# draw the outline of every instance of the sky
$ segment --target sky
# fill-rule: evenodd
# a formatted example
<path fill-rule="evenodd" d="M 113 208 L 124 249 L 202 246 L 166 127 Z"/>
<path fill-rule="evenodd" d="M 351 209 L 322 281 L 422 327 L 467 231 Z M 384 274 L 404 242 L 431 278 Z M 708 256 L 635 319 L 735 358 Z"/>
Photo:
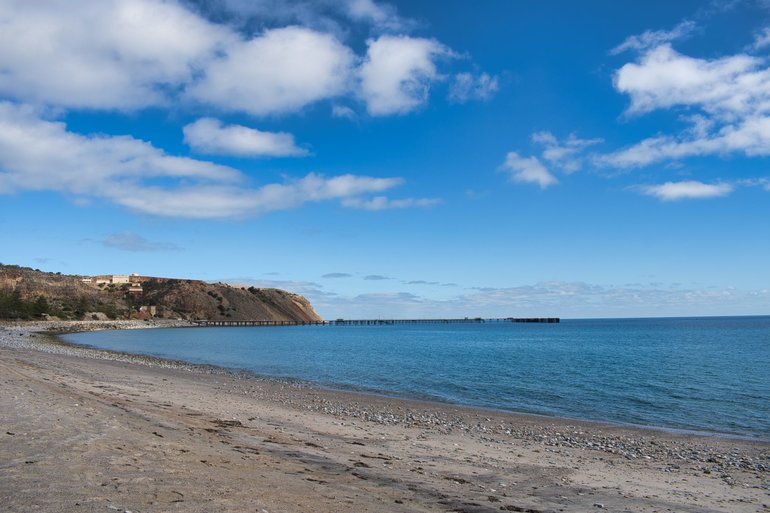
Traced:
<path fill-rule="evenodd" d="M 770 2 L 766 0 L 705 1 L 581 2 L 303 0 L 0 0 L 0 262 L 68 274 L 141 274 L 280 288 L 306 295 L 323 318 L 558 317 L 571 318 L 770 314 Z"/>

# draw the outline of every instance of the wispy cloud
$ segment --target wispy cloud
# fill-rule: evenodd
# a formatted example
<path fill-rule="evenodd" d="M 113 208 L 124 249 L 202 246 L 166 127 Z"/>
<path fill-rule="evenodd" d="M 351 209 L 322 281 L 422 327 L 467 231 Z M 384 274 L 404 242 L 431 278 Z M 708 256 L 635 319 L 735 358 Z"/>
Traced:
<path fill-rule="evenodd" d="M 464 103 L 473 100 L 477 100 L 486 101 L 493 97 L 497 92 L 499 88 L 499 83 L 498 78 L 487 73 L 482 73 L 476 76 L 468 72 L 463 72 L 455 75 L 451 84 L 448 96 L 449 100 L 459 103 Z"/>
<path fill-rule="evenodd" d="M 391 209 L 422 208 L 428 208 L 433 207 L 441 203 L 441 200 L 436 198 L 420 198 L 390 199 L 384 196 L 378 196 L 368 199 L 359 197 L 347 198 L 341 202 L 343 206 L 350 208 L 373 211 L 377 211 Z"/>
<path fill-rule="evenodd" d="M 293 135 L 285 132 L 267 132 L 239 125 L 224 125 L 218 120 L 210 118 L 202 118 L 183 127 L 184 142 L 199 153 L 215 155 L 230 155 L 251 157 L 266 156 L 280 157 L 289 156 L 308 156 L 308 150 L 296 146 Z"/>
<path fill-rule="evenodd" d="M 332 116 L 336 118 L 352 119 L 356 119 L 358 117 L 355 111 L 351 108 L 347 106 L 341 105 L 332 105 Z"/>
<path fill-rule="evenodd" d="M 367 22 L 373 25 L 375 29 L 381 31 L 396 32 L 408 30 L 416 24 L 408 19 L 401 17 L 393 6 L 388 4 L 371 0 L 348 0 L 342 3 L 348 16 L 354 20 Z"/>
<path fill-rule="evenodd" d="M 179 251 L 181 248 L 175 244 L 166 242 L 150 241 L 138 234 L 133 232 L 121 232 L 114 233 L 99 242 L 104 246 L 110 248 L 133 252 L 150 252 L 173 251 Z"/>
<path fill-rule="evenodd" d="M 748 312 L 763 313 L 770 298 L 770 289 L 741 290 L 731 287 L 684 286 L 676 284 L 632 284 L 619 286 L 601 285 L 579 282 L 550 281 L 511 287 L 490 287 L 480 288 L 446 299 L 436 299 L 411 292 L 380 293 L 351 296 L 322 294 L 312 299 L 319 312 L 328 318 L 343 317 L 353 310 L 359 318 L 441 318 L 466 317 L 533 317 L 556 316 L 565 318 L 574 317 L 611 317 L 656 316 L 665 311 L 667 315 L 719 315 L 744 314 Z"/>
<path fill-rule="evenodd" d="M 538 185 L 541 189 L 545 189 L 560 182 L 554 173 L 558 172 L 567 175 L 577 172 L 582 168 L 585 161 L 591 157 L 585 153 L 587 148 L 602 143 L 602 138 L 582 139 L 571 133 L 566 139 L 559 139 L 552 133 L 548 131 L 540 131 L 531 134 L 531 141 L 539 150 L 539 156 L 533 155 L 526 157 L 517 152 L 509 152 L 500 170 L 507 172 L 511 181 L 519 183 L 530 183 Z"/>
<path fill-rule="evenodd" d="M 327 279 L 332 279 L 347 278 L 352 277 L 352 274 L 339 272 L 335 272 L 331 273 L 323 274 L 322 278 Z"/>
<path fill-rule="evenodd" d="M 289 179 L 285 182 L 249 187 L 245 176 L 235 169 L 195 159 L 171 156 L 147 143 L 130 137 L 86 136 L 69 132 L 63 123 L 41 119 L 37 110 L 0 101 L 0 193 L 33 190 L 57 191 L 80 197 L 102 198 L 139 212 L 162 216 L 194 218 L 224 218 L 250 216 L 298 207 L 303 203 L 347 199 L 388 190 L 402 183 L 402 178 L 381 178 L 351 175 L 327 177 L 311 173 L 300 179 Z M 152 184 L 162 178 L 163 185 Z"/>
<path fill-rule="evenodd" d="M 392 278 L 383 275 L 371 274 L 372 275 L 368 275 L 363 278 L 365 280 L 374 281 L 391 280 Z"/>
<path fill-rule="evenodd" d="M 631 50 L 640 51 L 644 51 L 662 44 L 686 37 L 692 33 L 697 27 L 696 23 L 692 21 L 684 20 L 671 30 L 646 31 L 639 35 L 633 35 L 629 37 L 622 43 L 610 51 L 610 54 L 615 55 Z"/>
<path fill-rule="evenodd" d="M 523 157 L 515 152 L 509 152 L 506 157 L 501 169 L 507 173 L 511 181 L 522 183 L 532 183 L 538 185 L 541 189 L 545 189 L 550 186 L 557 184 L 558 180 L 542 163 L 538 158 L 533 156 L 527 157 Z"/>
<path fill-rule="evenodd" d="M 764 28 L 761 32 L 756 35 L 753 45 L 753 50 L 760 50 L 770 46 L 770 27 Z"/>
<path fill-rule="evenodd" d="M 575 172 L 582 168 L 585 157 L 585 152 L 586 148 L 602 143 L 603 139 L 599 138 L 589 139 L 580 139 L 575 134 L 571 134 L 565 139 L 561 141 L 549 131 L 542 131 L 532 134 L 532 141 L 537 144 L 543 147 L 542 154 L 543 159 L 547 161 L 552 165 L 557 167 L 562 171 L 568 174 Z"/>
<path fill-rule="evenodd" d="M 726 196 L 733 192 L 735 186 L 725 183 L 709 184 L 696 181 L 683 181 L 679 182 L 667 182 L 662 184 L 641 186 L 636 188 L 644 194 L 655 197 L 663 201 L 674 201 L 686 199 L 706 199 Z"/>

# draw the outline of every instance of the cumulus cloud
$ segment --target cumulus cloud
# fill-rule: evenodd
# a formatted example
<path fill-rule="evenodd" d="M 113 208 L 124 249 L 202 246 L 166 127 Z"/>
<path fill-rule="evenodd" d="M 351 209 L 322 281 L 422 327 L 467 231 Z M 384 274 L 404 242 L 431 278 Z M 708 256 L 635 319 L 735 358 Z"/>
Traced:
<path fill-rule="evenodd" d="M 79 197 L 104 199 L 143 213 L 165 216 L 196 218 L 221 218 L 263 214 L 272 211 L 293 208 L 308 202 L 339 200 L 386 191 L 402 183 L 401 178 L 381 178 L 351 175 L 327 177 L 312 173 L 302 178 L 250 188 L 244 175 L 235 169 L 195 159 L 172 156 L 147 143 L 128 136 L 88 136 L 69 132 L 63 123 L 42 119 L 36 109 L 0 102 L 0 193 L 23 191 L 56 191 Z"/>
<path fill-rule="evenodd" d="M 265 31 L 260 37 L 230 45 L 225 54 L 208 65 L 202 79 L 188 87 L 187 94 L 190 98 L 228 110 L 263 115 L 297 110 L 310 103 L 340 95 L 347 91 L 354 63 L 354 53 L 331 35 L 300 27 L 294 26 Z"/>
<path fill-rule="evenodd" d="M 480 100 L 485 101 L 490 99 L 499 89 L 498 78 L 485 73 L 475 76 L 467 72 L 455 74 L 448 96 L 450 101 L 462 103 L 472 100 Z"/>
<path fill-rule="evenodd" d="M 68 0 L 9 0 L 0 3 L 0 94 L 20 101 L 68 107 L 107 109 L 132 109 L 161 104 L 167 101 L 169 92 L 176 90 L 191 80 L 196 69 L 224 45 L 235 39 L 230 30 L 210 23 L 173 2 L 158 0 L 80 0 L 75 8 Z"/>
<path fill-rule="evenodd" d="M 268 2 L 180 0 L 81 0 L 75 10 L 67 0 L 10 0 L 0 3 L 0 96 L 20 102 L 54 107 L 133 111 L 149 107 L 195 102 L 222 110 L 262 116 L 296 112 L 316 102 L 342 97 L 362 99 L 370 115 L 405 114 L 426 103 L 432 83 L 442 79 L 435 61 L 455 54 L 436 40 L 387 34 L 368 40 L 366 54 L 362 59 L 341 41 L 347 31 L 337 26 L 337 21 L 318 22 L 331 12 L 333 18 L 368 24 L 380 33 L 406 30 L 411 23 L 399 17 L 392 6 L 372 0 Z M 456 74 L 452 95 L 455 100 L 486 99 L 497 90 L 497 79 L 485 73 L 478 75 Z M 337 107 L 332 115 L 351 117 L 349 108 Z M 254 33 L 254 27 L 268 27 Z"/>
<path fill-rule="evenodd" d="M 250 39 L 245 39 L 227 26 L 210 22 L 175 2 L 159 0 L 82 0 L 76 10 L 65 0 L 44 0 L 33 2 L 10 0 L 0 5 L 0 93 L 21 101 L 67 107 L 128 110 L 163 104 L 178 95 L 227 110 L 263 115 L 297 110 L 310 103 L 348 92 L 355 59 L 353 52 L 330 34 L 299 26 L 292 26 L 268 30 Z"/>
<path fill-rule="evenodd" d="M 663 201 L 675 201 L 685 199 L 705 199 L 725 196 L 730 194 L 734 190 L 734 186 L 726 183 L 708 184 L 697 181 L 683 181 L 679 182 L 667 182 L 663 184 L 643 186 L 637 188 L 644 194 L 655 197 Z"/>
<path fill-rule="evenodd" d="M 667 160 L 680 160 L 688 157 L 739 154 L 750 156 L 770 156 L 770 69 L 764 60 L 743 53 L 714 59 L 701 59 L 682 55 L 665 44 L 649 50 L 639 61 L 624 65 L 615 73 L 615 86 L 618 91 L 629 95 L 631 103 L 628 109 L 628 115 L 640 115 L 654 110 L 675 108 L 686 109 L 694 114 L 682 117 L 687 121 L 687 127 L 675 135 L 657 135 L 611 153 L 597 157 L 596 163 L 621 168 L 641 167 Z"/>
<path fill-rule="evenodd" d="M 210 118 L 202 118 L 183 127 L 184 142 L 199 153 L 217 155 L 256 156 L 304 156 L 308 154 L 307 150 L 296 146 L 293 135 L 282 132 L 266 132 L 239 125 L 229 125 L 225 126 L 218 120 Z"/>
<path fill-rule="evenodd" d="M 439 78 L 434 60 L 438 57 L 451 55 L 451 50 L 434 40 L 404 36 L 381 36 L 380 38 L 369 40 L 366 58 L 359 70 L 360 84 L 360 95 L 366 103 L 369 114 L 376 116 L 407 113 L 419 107 L 427 101 L 431 83 Z"/>
<path fill-rule="evenodd" d="M 542 190 L 559 182 L 540 161 L 537 157 L 532 156 L 528 157 L 523 157 L 515 152 L 509 152 L 501 169 L 507 172 L 511 181 L 516 182 L 537 184 Z"/>
<path fill-rule="evenodd" d="M 689 57 L 678 53 L 668 44 L 656 47 L 645 54 L 639 62 L 625 64 L 616 72 L 614 81 L 617 91 L 630 95 L 631 103 L 628 113 L 639 114 L 662 108 L 669 108 L 677 105 L 698 107 L 712 115 L 727 119 L 746 115 L 758 109 L 765 112 L 770 108 L 770 72 L 760 59 L 745 54 L 741 54 L 709 60 Z"/>
<path fill-rule="evenodd" d="M 343 206 L 350 208 L 375 211 L 390 209 L 401 209 L 418 207 L 419 208 L 426 208 L 433 207 L 441 203 L 441 200 L 436 198 L 420 198 L 390 199 L 384 196 L 377 196 L 369 199 L 357 197 L 346 198 L 341 202 Z"/>
<path fill-rule="evenodd" d="M 610 51 L 610 54 L 615 55 L 631 50 L 642 51 L 688 36 L 695 30 L 697 26 L 693 21 L 685 20 L 669 31 L 660 30 L 658 31 L 646 31 L 639 35 L 633 35 L 629 37 L 622 43 Z"/>
<path fill-rule="evenodd" d="M 149 241 L 139 234 L 132 232 L 119 232 L 110 235 L 99 242 L 105 247 L 134 252 L 178 251 L 180 248 L 176 244 L 164 242 L 159 242 Z"/>

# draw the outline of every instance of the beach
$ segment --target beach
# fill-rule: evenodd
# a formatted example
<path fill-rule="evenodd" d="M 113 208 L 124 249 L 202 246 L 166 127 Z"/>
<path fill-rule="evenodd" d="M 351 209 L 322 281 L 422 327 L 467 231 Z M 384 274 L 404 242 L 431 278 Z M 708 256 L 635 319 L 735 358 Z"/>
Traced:
<path fill-rule="evenodd" d="M 185 325 L 115 321 L 102 323 L 0 325 L 0 412 L 0 508 L 4 511 L 258 512 L 513 511 L 630 511 L 755 512 L 770 511 L 770 443 L 627 427 L 565 419 L 516 414 L 315 388 L 302 383 L 263 378 L 227 370 L 56 344 L 36 332 L 51 327 L 61 331 Z"/>

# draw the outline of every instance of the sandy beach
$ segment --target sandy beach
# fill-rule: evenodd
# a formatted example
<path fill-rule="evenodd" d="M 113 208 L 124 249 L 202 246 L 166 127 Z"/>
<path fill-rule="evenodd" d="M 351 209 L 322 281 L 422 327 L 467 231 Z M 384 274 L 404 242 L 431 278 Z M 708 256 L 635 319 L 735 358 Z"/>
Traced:
<path fill-rule="evenodd" d="M 512 414 L 320 389 L 294 383 L 178 363 L 53 344 L 40 334 L 41 324 L 0 325 L 0 510 L 12 512 L 308 512 L 389 512 L 393 511 L 518 512 L 598 511 L 629 512 L 770 512 L 770 443 L 665 432 L 562 419 Z M 56 326 L 73 330 L 142 327 L 145 323 L 116 322 Z"/>

